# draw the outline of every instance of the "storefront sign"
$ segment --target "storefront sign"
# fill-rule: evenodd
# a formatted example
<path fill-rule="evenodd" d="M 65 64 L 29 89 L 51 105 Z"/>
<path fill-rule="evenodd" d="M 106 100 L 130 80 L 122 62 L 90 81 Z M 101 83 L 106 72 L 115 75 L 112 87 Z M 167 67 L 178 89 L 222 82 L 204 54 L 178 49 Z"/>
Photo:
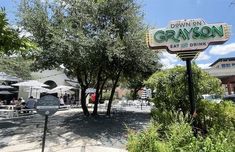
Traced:
<path fill-rule="evenodd" d="M 223 43 L 228 40 L 228 39 L 230 35 L 230 27 L 228 24 L 224 23 L 211 24 L 207 24 L 201 19 L 191 19 L 189 20 L 183 20 L 171 21 L 168 26 L 167 28 L 155 29 L 149 31 L 147 35 L 147 41 L 149 48 L 156 49 L 166 49 L 171 53 L 175 53 L 183 51 L 189 51 L 193 50 L 196 51 L 200 51 L 206 49 L 209 45 L 210 44 L 219 44 Z"/>

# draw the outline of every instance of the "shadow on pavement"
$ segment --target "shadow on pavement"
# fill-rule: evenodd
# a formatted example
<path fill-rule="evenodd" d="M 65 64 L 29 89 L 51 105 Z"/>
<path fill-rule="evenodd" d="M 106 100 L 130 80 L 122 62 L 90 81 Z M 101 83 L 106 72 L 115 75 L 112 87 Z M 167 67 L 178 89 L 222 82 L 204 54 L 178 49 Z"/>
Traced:
<path fill-rule="evenodd" d="M 120 148 L 125 148 L 127 137 L 127 128 L 137 130 L 141 130 L 149 123 L 150 119 L 150 113 L 141 113 L 124 111 L 122 112 L 118 112 L 110 117 L 108 117 L 103 113 L 96 117 L 85 117 L 82 112 L 75 113 L 69 113 L 71 112 L 55 115 L 49 118 L 47 136 L 47 140 L 46 144 L 52 144 L 62 146 L 73 146 L 100 145 L 109 147 Z M 0 149 L 17 144 L 30 143 L 36 143 L 38 149 L 41 147 L 44 123 L 44 117 L 37 114 L 35 116 L 4 122 L 0 120 Z"/>
<path fill-rule="evenodd" d="M 69 130 L 82 137 L 87 137 L 93 139 L 102 141 L 102 145 L 115 147 L 119 148 L 123 148 L 127 138 L 127 128 L 137 130 L 142 130 L 150 120 L 150 114 L 148 113 L 123 112 L 122 112 L 115 113 L 112 117 L 108 117 L 104 114 L 100 114 L 99 116 L 93 117 L 85 117 L 82 113 L 76 114 L 75 115 L 71 117 L 66 119 L 65 122 L 64 126 Z"/>

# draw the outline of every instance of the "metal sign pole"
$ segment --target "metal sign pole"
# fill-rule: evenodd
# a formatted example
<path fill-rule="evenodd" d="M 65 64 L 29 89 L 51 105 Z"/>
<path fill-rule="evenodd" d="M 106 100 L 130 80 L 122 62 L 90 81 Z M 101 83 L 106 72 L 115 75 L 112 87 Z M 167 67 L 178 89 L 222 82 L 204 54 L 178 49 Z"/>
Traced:
<path fill-rule="evenodd" d="M 30 88 L 30 96 L 32 96 L 32 85 Z"/>
<path fill-rule="evenodd" d="M 142 109 L 143 99 L 141 99 L 141 111 Z"/>
<path fill-rule="evenodd" d="M 47 127 L 48 119 L 48 115 L 45 115 L 45 118 L 44 131 L 42 145 L 42 152 L 44 152 L 45 145 L 46 135 Z"/>
<path fill-rule="evenodd" d="M 45 116 L 44 131 L 42 142 L 42 152 L 44 152 L 44 151 L 46 136 L 47 129 L 48 117 L 49 116 L 53 115 L 58 110 L 60 101 L 59 100 L 59 99 L 51 95 L 48 95 L 44 96 L 37 101 L 36 106 L 37 113 L 43 116 Z"/>
<path fill-rule="evenodd" d="M 188 85 L 188 90 L 190 105 L 190 112 L 193 117 L 196 111 L 196 107 L 194 97 L 194 90 L 193 85 L 192 72 L 191 63 L 191 59 L 189 58 L 187 59 L 186 60 L 187 71 Z"/>

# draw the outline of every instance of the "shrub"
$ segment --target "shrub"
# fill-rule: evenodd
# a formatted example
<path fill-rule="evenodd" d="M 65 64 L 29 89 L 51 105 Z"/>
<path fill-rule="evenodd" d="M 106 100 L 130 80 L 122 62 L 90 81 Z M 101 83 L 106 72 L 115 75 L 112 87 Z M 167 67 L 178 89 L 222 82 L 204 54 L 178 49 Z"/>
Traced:
<path fill-rule="evenodd" d="M 154 102 L 157 108 L 164 110 L 166 109 L 168 110 L 172 110 L 176 111 L 180 110 L 186 113 L 189 111 L 189 107 L 188 90 L 186 70 L 186 68 L 181 66 L 177 66 L 177 67 L 170 69 L 154 73 L 145 83 L 146 85 L 147 86 L 153 90 L 155 90 L 152 102 Z M 220 94 L 224 91 L 223 90 L 221 86 L 221 81 L 218 79 L 209 75 L 209 74 L 203 71 L 198 67 L 194 64 L 192 68 L 193 72 L 193 77 L 195 97 L 195 101 L 198 102 L 201 100 L 202 94 Z"/>
<path fill-rule="evenodd" d="M 128 142 L 127 147 L 128 151 L 133 152 L 192 152 L 234 152 L 235 148 L 234 142 L 235 140 L 235 130 L 229 130 L 215 131 L 213 128 L 209 130 L 207 136 L 198 135 L 196 138 L 194 135 L 192 129 L 191 123 L 188 123 L 188 121 L 184 115 L 179 113 L 172 113 L 171 116 L 179 119 L 175 120 L 166 125 L 160 124 L 153 121 L 147 129 L 139 133 L 134 132 L 129 130 Z"/>
<path fill-rule="evenodd" d="M 199 127 L 207 131 L 211 128 L 212 128 L 217 131 L 234 129 L 235 127 L 235 104 L 229 101 L 225 101 L 219 104 L 210 102 L 206 100 L 201 100 L 197 105 L 197 114 L 196 120 L 198 124 L 198 128 Z"/>
<path fill-rule="evenodd" d="M 160 125 L 154 124 L 152 123 L 146 130 L 140 133 L 137 133 L 129 129 L 128 142 L 127 148 L 129 152 L 166 152 L 170 151 L 170 147 L 165 142 L 160 140 L 159 137 L 158 130 L 160 127 Z"/>
<path fill-rule="evenodd" d="M 192 122 L 190 114 L 187 114 L 189 111 L 189 102 L 188 97 L 185 71 L 185 67 L 176 67 L 172 69 L 159 72 L 152 75 L 146 83 L 149 87 L 156 91 L 152 100 L 155 104 L 156 107 L 151 113 L 153 120 L 149 128 L 144 131 L 137 133 L 130 131 L 128 140 L 127 149 L 132 152 L 160 152 L 164 151 L 169 152 L 199 152 L 235 152 L 235 105 L 230 102 L 225 102 L 218 104 L 201 99 L 201 94 L 219 94 L 223 91 L 220 85 L 220 81 L 204 72 L 194 65 L 193 67 L 194 81 L 195 100 L 197 104 L 197 117 Z"/>

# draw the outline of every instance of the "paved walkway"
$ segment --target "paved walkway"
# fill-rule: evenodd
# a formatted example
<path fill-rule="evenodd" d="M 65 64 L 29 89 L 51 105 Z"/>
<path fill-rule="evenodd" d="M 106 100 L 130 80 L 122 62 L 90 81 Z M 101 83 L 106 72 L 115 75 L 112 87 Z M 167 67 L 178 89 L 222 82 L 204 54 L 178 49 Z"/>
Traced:
<path fill-rule="evenodd" d="M 84 117 L 80 109 L 74 109 L 59 111 L 53 116 L 49 118 L 47 135 L 45 148 L 45 152 L 115 152 L 126 152 L 127 127 L 136 130 L 142 130 L 150 120 L 149 108 L 145 107 L 141 110 L 134 107 L 129 107 L 115 113 L 110 118 L 101 113 L 98 117 Z M 0 152 L 41 152 L 41 147 L 44 123 L 44 118 L 38 114 L 24 118 L 20 118 L 12 120 L 0 120 Z"/>

